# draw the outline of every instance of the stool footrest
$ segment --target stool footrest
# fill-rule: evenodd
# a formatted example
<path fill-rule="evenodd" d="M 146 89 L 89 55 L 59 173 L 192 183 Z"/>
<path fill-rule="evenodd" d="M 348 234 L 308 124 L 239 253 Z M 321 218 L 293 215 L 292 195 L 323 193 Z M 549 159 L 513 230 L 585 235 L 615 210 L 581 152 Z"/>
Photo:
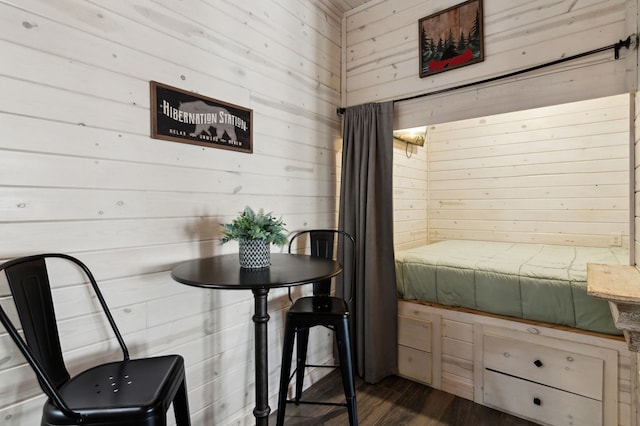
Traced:
<path fill-rule="evenodd" d="M 309 364 L 305 364 L 305 368 L 309 367 L 324 368 L 340 368 L 340 365 L 321 365 Z M 296 375 L 297 371 L 297 367 L 290 375 L 287 383 L 290 383 L 293 378 Z"/>
<path fill-rule="evenodd" d="M 301 400 L 297 401 L 289 399 L 285 401 L 288 403 L 300 404 L 315 405 L 336 406 L 348 407 L 346 403 L 336 403 L 320 401 L 311 401 Z"/>
<path fill-rule="evenodd" d="M 340 365 L 319 365 L 309 364 L 305 364 L 305 367 L 312 367 L 329 368 L 340 368 Z"/>

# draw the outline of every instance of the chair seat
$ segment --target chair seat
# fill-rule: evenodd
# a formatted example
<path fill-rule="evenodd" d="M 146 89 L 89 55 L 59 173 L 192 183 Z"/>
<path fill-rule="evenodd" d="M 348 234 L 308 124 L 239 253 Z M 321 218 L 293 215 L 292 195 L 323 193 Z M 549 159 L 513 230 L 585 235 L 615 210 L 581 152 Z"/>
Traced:
<path fill-rule="evenodd" d="M 341 298 L 326 296 L 310 296 L 297 299 L 288 310 L 288 314 L 297 315 L 297 314 L 326 315 L 332 315 L 330 316 L 340 315 L 349 316 L 349 309 L 347 303 Z"/>
<path fill-rule="evenodd" d="M 177 426 L 191 426 L 183 358 L 179 355 L 168 355 L 131 360 L 126 345 L 109 309 L 95 278 L 87 266 L 77 258 L 62 253 L 45 253 L 13 259 L 0 264 L 0 272 L 8 285 L 18 320 L 16 327 L 0 303 L 0 322 L 33 370 L 43 391 L 48 397 L 43 406 L 41 426 L 83 425 L 88 426 L 167 426 L 166 416 L 168 407 L 172 404 Z M 56 311 L 51 290 L 52 286 L 51 278 L 59 279 L 61 274 L 49 275 L 48 262 L 60 262 L 81 272 L 84 279 L 90 283 L 94 298 L 98 301 L 122 352 L 122 361 L 108 363 L 90 368 L 72 378 L 65 363 L 56 317 Z M 23 337 L 17 329 L 22 329 Z"/>
<path fill-rule="evenodd" d="M 136 424 L 148 418 L 163 418 L 172 400 L 184 378 L 184 360 L 179 354 L 109 363 L 95 367 L 78 374 L 60 388 L 60 393 L 70 408 L 86 417 L 86 423 L 105 422 L 127 419 L 130 424 Z M 74 424 L 50 401 L 43 407 L 43 424 Z"/>

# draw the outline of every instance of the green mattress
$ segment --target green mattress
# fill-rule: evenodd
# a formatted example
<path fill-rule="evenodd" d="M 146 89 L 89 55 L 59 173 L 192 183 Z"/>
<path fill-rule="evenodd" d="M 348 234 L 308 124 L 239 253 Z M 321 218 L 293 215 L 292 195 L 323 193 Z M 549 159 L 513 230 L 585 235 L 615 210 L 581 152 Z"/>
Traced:
<path fill-rule="evenodd" d="M 399 297 L 410 300 L 415 300 L 468 308 L 491 313 L 573 327 L 608 334 L 622 334 L 614 325 L 608 302 L 587 295 L 586 263 L 629 264 L 629 253 L 627 249 L 477 241 L 448 240 L 396 253 L 396 272 Z"/>

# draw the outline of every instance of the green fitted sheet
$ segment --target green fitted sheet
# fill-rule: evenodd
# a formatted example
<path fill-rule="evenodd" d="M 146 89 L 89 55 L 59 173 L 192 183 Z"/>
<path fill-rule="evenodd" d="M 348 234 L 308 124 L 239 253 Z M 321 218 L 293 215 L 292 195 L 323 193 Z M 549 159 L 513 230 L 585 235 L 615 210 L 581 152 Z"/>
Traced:
<path fill-rule="evenodd" d="M 448 240 L 396 253 L 396 273 L 399 298 L 431 302 L 451 306 L 458 306 L 508 316 L 569 326 L 586 330 L 616 335 L 621 333 L 614 325 L 608 302 L 587 295 L 586 263 L 629 264 L 629 250 L 621 248 L 607 248 L 479 241 Z"/>

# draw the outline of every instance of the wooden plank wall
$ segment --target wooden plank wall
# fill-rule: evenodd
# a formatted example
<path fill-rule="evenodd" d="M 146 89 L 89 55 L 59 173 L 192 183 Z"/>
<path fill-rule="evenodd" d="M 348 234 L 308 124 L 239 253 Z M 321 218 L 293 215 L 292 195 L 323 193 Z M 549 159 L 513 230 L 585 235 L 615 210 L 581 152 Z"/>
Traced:
<path fill-rule="evenodd" d="M 132 2 L 90 1 L 0 0 L 0 50 L 2 54 L 0 78 L 0 233 L 0 260 L 47 250 L 74 254 L 92 267 L 123 330 L 133 357 L 174 352 L 185 355 L 193 425 L 252 424 L 254 400 L 252 304 L 251 292 L 209 292 L 176 284 L 168 274 L 174 265 L 188 259 L 237 251 L 237 245 L 218 245 L 219 224 L 230 221 L 246 204 L 283 215 L 289 230 L 336 225 L 341 120 L 335 114 L 341 92 L 341 10 L 328 2 L 303 2 L 288 0 L 213 1 L 136 0 Z M 149 80 L 155 80 L 254 110 L 254 154 L 149 139 Z M 65 304 L 60 316 L 69 335 L 64 349 L 74 371 L 84 365 L 80 358 L 108 349 L 109 355 L 95 357 L 96 362 L 115 355 L 76 275 L 63 271 L 53 297 Z M 0 331 L 0 425 L 37 425 L 42 399 L 31 374 L 5 334 Z M 282 290 L 270 294 L 269 355 L 270 405 L 275 406 L 279 368 L 282 320 L 289 301 Z M 314 363 L 332 358 L 327 332 L 315 335 Z"/>
<path fill-rule="evenodd" d="M 548 0 L 503 2 L 495 0 L 484 0 L 485 58 L 483 62 L 420 79 L 418 72 L 418 19 L 459 3 L 454 0 L 392 2 L 388 0 L 373 0 L 347 13 L 344 20 L 346 42 L 343 50 L 344 88 L 342 98 L 345 105 L 400 99 L 491 78 L 609 45 L 637 31 L 637 0 L 587 1 L 554 1 Z M 637 50 L 621 50 L 619 60 L 615 60 L 610 49 L 597 54 L 520 76 L 455 91 L 395 103 L 395 129 L 455 121 L 615 95 L 634 91 L 637 84 Z M 428 217 L 422 206 L 420 193 L 426 191 L 426 183 L 420 180 L 420 167 L 415 159 L 427 153 L 419 147 L 411 160 L 405 159 L 404 145 L 396 145 L 395 150 L 396 249 L 408 248 L 428 241 L 427 229 L 418 223 Z"/>
<path fill-rule="evenodd" d="M 428 188 L 428 229 L 430 242 L 449 239 L 464 239 L 597 246 L 629 246 L 629 144 L 630 98 L 628 94 L 610 97 L 428 126 L 427 136 Z"/>
<path fill-rule="evenodd" d="M 433 125 L 428 127 L 427 141 L 424 147 L 407 146 L 397 142 L 394 151 L 394 175 L 395 245 L 398 250 L 446 239 L 465 239 L 601 246 L 630 246 L 629 206 L 629 130 L 631 96 L 625 94 L 609 97 Z"/>
<path fill-rule="evenodd" d="M 418 20 L 459 3 L 459 0 L 407 0 L 400 2 L 381 0 L 370 2 L 347 14 L 345 21 L 346 45 L 344 50 L 345 86 L 343 100 L 346 105 L 403 98 L 491 78 L 610 45 L 637 31 L 637 0 L 586 1 L 524 0 L 505 1 L 484 0 L 485 60 L 479 63 L 419 79 L 418 42 Z M 396 103 L 397 128 L 405 128 L 551 105 L 624 93 L 634 90 L 637 82 L 636 71 L 637 52 L 622 49 L 621 60 L 615 61 L 611 50 L 509 79 L 409 101 Z"/>
<path fill-rule="evenodd" d="M 428 196 L 427 173 L 427 146 L 421 147 L 395 141 L 394 145 L 393 158 L 393 192 L 394 214 L 394 245 L 396 250 L 401 250 L 427 244 L 427 210 Z"/>

